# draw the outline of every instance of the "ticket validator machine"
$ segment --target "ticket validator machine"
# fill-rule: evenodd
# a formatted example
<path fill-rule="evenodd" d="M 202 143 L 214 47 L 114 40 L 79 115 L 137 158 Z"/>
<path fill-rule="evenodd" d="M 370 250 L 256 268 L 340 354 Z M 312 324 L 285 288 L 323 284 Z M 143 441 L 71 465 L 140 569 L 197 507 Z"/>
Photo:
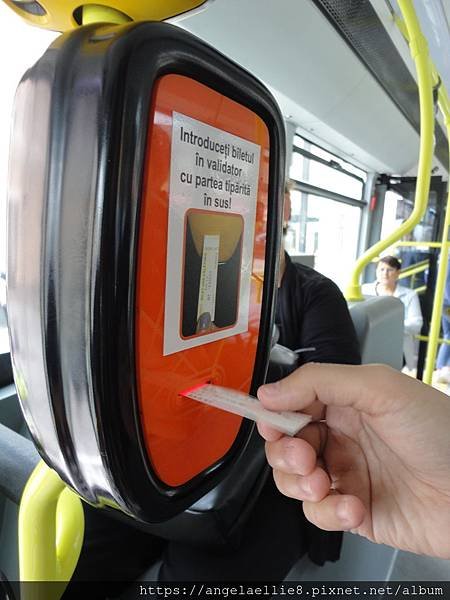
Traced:
<path fill-rule="evenodd" d="M 115 508 L 151 530 L 182 514 L 235 473 L 246 490 L 245 469 L 252 463 L 254 425 L 245 419 L 183 397 L 184 391 L 207 382 L 255 394 L 264 380 L 270 348 L 284 165 L 284 131 L 281 115 L 269 92 L 253 76 L 198 39 L 170 24 L 151 22 L 132 22 L 122 25 L 92 24 L 61 35 L 22 79 L 17 92 L 10 164 L 9 222 L 8 307 L 15 378 L 27 424 L 43 459 L 80 497 L 94 506 Z"/>

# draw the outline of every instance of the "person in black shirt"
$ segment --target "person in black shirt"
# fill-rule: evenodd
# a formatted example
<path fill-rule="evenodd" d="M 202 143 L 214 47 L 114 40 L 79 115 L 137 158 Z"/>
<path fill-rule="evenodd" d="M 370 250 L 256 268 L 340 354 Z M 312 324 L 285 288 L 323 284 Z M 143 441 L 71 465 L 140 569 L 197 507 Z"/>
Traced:
<path fill-rule="evenodd" d="M 293 350 L 314 349 L 298 353 L 298 366 L 311 362 L 351 364 L 359 364 L 361 360 L 358 341 L 352 320 L 345 300 L 337 285 L 331 280 L 309 267 L 292 261 L 287 253 L 283 252 L 281 269 L 282 273 L 281 283 L 278 292 L 275 321 L 279 329 L 280 337 L 278 343 Z"/>
<path fill-rule="evenodd" d="M 280 254 L 279 285 L 275 319 L 280 335 L 278 343 L 294 351 L 298 350 L 298 366 L 310 362 L 350 364 L 360 364 L 361 360 L 360 351 L 355 329 L 345 300 L 337 285 L 331 280 L 309 267 L 299 263 L 294 263 L 282 246 Z M 288 182 L 285 187 L 283 219 L 283 233 L 285 237 L 291 214 L 291 200 L 290 196 L 292 184 Z M 300 351 L 307 348 L 314 350 Z"/>

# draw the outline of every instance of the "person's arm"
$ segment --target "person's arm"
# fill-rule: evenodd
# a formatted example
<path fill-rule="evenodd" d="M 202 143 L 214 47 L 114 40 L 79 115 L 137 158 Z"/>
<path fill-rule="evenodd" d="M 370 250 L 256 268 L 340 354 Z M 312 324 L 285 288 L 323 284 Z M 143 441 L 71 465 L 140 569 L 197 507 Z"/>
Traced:
<path fill-rule="evenodd" d="M 413 335 L 419 334 L 421 330 L 423 323 L 423 319 L 418 295 L 414 292 L 411 296 L 410 300 L 405 310 L 404 329 L 406 333 Z"/>
<path fill-rule="evenodd" d="M 279 490 L 286 495 L 303 501 L 304 513 L 311 522 L 325 530 L 350 530 L 378 543 L 384 543 L 401 549 L 450 559 L 450 404 L 447 395 L 383 365 L 355 366 L 309 364 L 302 367 L 280 382 L 261 386 L 257 395 L 265 407 L 272 410 L 298 410 L 313 415 L 313 422 L 292 439 L 261 423 L 257 427 L 266 441 L 266 454 Z"/>
<path fill-rule="evenodd" d="M 322 362 L 345 364 L 360 364 L 361 360 L 359 346 L 354 326 L 345 300 L 340 290 L 331 280 L 323 278 L 318 280 L 313 284 L 305 295 L 305 304 L 303 308 L 303 321 L 301 335 L 301 343 L 304 348 L 314 348 L 316 350 L 299 355 L 300 365 L 309 362 Z"/>

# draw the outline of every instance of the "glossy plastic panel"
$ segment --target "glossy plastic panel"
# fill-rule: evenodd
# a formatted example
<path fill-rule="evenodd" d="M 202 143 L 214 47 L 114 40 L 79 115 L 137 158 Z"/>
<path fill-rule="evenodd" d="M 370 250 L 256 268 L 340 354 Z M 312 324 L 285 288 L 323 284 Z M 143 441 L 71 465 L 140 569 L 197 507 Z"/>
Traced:
<path fill-rule="evenodd" d="M 172 74 L 164 76 L 156 83 L 150 118 L 150 131 L 147 153 L 149 159 L 144 183 L 137 296 L 137 374 L 145 440 L 153 468 L 161 480 L 172 486 L 183 484 L 223 457 L 235 441 L 242 418 L 195 402 L 179 395 L 181 391 L 207 381 L 248 392 L 250 388 L 258 339 L 261 306 L 260 281 L 252 276 L 248 330 L 216 341 L 206 341 L 201 345 L 163 356 L 164 315 L 166 278 L 169 183 L 173 136 L 172 117 L 174 111 L 256 144 L 261 148 L 256 206 L 257 220 L 252 234 L 253 274 L 264 272 L 269 166 L 269 134 L 263 120 L 252 111 L 203 84 L 184 76 Z M 214 218 L 223 217 L 225 221 L 230 215 L 219 209 L 214 212 L 203 211 L 202 221 L 193 224 L 206 227 L 212 219 L 214 231 L 218 231 Z M 203 194 L 202 187 L 192 193 Z M 228 256 L 218 257 L 225 262 Z"/>

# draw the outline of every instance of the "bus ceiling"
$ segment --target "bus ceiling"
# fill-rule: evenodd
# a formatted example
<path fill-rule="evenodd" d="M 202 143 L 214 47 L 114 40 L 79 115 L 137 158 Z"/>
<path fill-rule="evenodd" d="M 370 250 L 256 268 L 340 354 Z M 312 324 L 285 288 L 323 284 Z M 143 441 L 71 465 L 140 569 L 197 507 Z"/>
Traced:
<path fill-rule="evenodd" d="M 118 23 L 134 20 L 171 20 L 209 43 L 246 68 L 266 83 L 274 94 L 288 123 L 288 133 L 296 131 L 366 170 L 394 174 L 413 175 L 416 171 L 419 141 L 419 106 L 415 70 L 410 58 L 408 46 L 397 27 L 394 18 L 399 12 L 395 0 L 362 0 L 349 6 L 348 0 L 310 0 L 306 1 L 286 0 L 281 4 L 272 0 L 170 0 L 161 1 L 113 0 L 108 2 L 109 18 L 104 6 L 89 1 L 85 2 L 84 16 L 78 0 L 4 1 L 30 23 L 49 29 L 63 31 L 77 27 L 82 23 L 100 19 Z M 416 3 L 425 33 L 430 30 L 433 41 L 430 50 L 447 57 L 435 61 L 443 77 L 443 83 L 449 90 L 450 66 L 449 41 L 442 32 L 430 29 L 436 18 L 436 11 L 445 15 L 446 9 L 441 0 L 425 1 Z M 448 170 L 448 146 L 443 127 L 438 120 L 435 131 L 436 144 L 433 165 L 435 174 L 445 175 Z"/>

